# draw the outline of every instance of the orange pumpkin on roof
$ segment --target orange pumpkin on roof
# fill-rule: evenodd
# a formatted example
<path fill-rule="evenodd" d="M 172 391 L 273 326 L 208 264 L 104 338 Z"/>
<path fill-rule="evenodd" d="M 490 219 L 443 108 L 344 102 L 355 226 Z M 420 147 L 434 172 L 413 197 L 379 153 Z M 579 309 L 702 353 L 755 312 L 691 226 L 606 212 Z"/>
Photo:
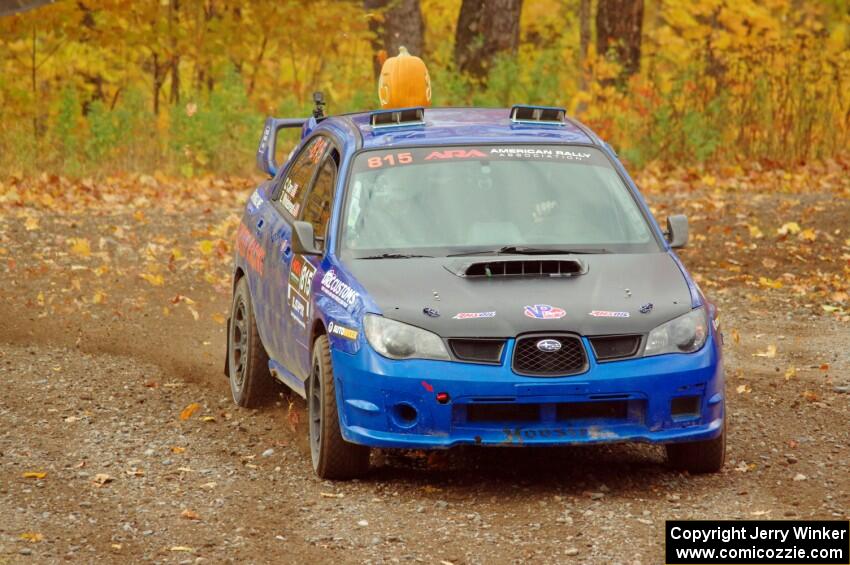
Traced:
<path fill-rule="evenodd" d="M 389 58 L 383 63 L 378 84 L 378 91 L 381 107 L 387 109 L 425 106 L 431 106 L 431 86 L 429 74 L 426 66 L 420 58 L 410 54 L 406 48 L 401 46 L 397 56 Z"/>

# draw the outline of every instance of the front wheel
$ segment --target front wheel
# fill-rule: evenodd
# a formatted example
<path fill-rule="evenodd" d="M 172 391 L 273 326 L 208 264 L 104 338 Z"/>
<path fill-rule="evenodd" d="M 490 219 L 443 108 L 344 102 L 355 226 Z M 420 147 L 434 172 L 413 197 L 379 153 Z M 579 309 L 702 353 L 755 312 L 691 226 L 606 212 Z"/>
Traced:
<path fill-rule="evenodd" d="M 692 474 L 714 473 L 721 470 L 725 462 L 726 442 L 726 427 L 724 422 L 723 430 L 719 436 L 711 440 L 666 444 L 668 465 L 675 469 L 686 471 Z"/>
<path fill-rule="evenodd" d="M 328 337 L 322 334 L 316 341 L 313 348 L 312 371 L 309 381 L 308 403 L 309 421 L 309 439 L 313 469 L 319 477 L 325 479 L 352 479 L 363 475 L 368 471 L 370 451 L 368 447 L 346 442 L 341 435 Z"/>

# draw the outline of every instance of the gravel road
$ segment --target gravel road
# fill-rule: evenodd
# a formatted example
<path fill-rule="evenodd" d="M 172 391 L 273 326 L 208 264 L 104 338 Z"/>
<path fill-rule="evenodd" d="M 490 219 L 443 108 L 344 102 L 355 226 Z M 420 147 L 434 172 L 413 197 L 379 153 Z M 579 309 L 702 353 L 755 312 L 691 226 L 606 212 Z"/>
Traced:
<path fill-rule="evenodd" d="M 39 212 L 39 230 L 25 229 L 20 213 L 0 215 L 0 289 L 0 379 L 5 389 L 0 401 L 0 563 L 78 561 L 388 563 L 662 563 L 664 520 L 681 518 L 776 519 L 792 517 L 850 519 L 850 394 L 841 391 L 850 383 L 850 323 L 816 312 L 805 298 L 730 281 L 723 260 L 745 267 L 784 257 L 781 245 L 735 246 L 733 237 L 711 232 L 716 218 L 705 213 L 693 223 L 694 233 L 708 235 L 684 256 L 723 310 L 730 421 L 728 463 L 721 474 L 693 477 L 666 469 L 661 448 L 638 445 L 553 449 L 459 449 L 444 453 L 377 452 L 372 473 L 363 480 L 337 484 L 316 479 L 310 468 L 303 401 L 280 389 L 275 403 L 258 411 L 235 408 L 222 372 L 227 261 L 210 268 L 209 258 L 192 256 L 195 242 L 229 221 L 244 193 L 239 192 L 224 211 L 193 215 L 162 213 L 138 223 L 129 211 L 75 217 Z M 846 225 L 850 207 L 824 194 L 796 206 L 824 206 L 837 226 Z M 770 226 L 778 207 L 752 207 L 747 214 Z M 163 281 L 139 277 L 142 265 L 163 263 Z M 81 237 L 92 242 L 91 254 L 70 252 Z M 652 202 L 663 209 L 680 203 L 673 197 Z M 181 420 L 180 412 L 193 403 L 200 405 L 190 417 Z M 742 218 L 732 216 L 722 225 L 734 227 Z"/>

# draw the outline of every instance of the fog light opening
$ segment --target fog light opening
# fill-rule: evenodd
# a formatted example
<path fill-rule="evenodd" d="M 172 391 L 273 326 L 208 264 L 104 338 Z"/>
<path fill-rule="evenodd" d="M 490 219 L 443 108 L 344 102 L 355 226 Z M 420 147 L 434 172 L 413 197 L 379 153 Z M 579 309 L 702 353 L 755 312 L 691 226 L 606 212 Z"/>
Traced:
<path fill-rule="evenodd" d="M 394 405 L 394 414 L 397 424 L 403 427 L 409 427 L 415 425 L 418 419 L 418 410 L 411 404 L 406 402 L 402 402 Z"/>

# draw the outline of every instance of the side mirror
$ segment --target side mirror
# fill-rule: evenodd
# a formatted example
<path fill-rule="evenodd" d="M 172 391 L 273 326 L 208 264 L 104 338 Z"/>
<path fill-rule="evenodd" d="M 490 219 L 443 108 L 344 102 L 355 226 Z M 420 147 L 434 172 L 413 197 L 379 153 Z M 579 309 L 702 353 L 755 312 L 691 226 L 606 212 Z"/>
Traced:
<path fill-rule="evenodd" d="M 304 221 L 293 221 L 291 248 L 295 254 L 308 255 L 322 255 L 322 250 L 316 246 L 313 227 L 311 223 Z"/>
<path fill-rule="evenodd" d="M 677 215 L 669 216 L 667 220 L 667 230 L 665 235 L 672 248 L 684 248 L 687 244 L 689 237 L 688 221 L 686 216 L 678 213 Z"/>

